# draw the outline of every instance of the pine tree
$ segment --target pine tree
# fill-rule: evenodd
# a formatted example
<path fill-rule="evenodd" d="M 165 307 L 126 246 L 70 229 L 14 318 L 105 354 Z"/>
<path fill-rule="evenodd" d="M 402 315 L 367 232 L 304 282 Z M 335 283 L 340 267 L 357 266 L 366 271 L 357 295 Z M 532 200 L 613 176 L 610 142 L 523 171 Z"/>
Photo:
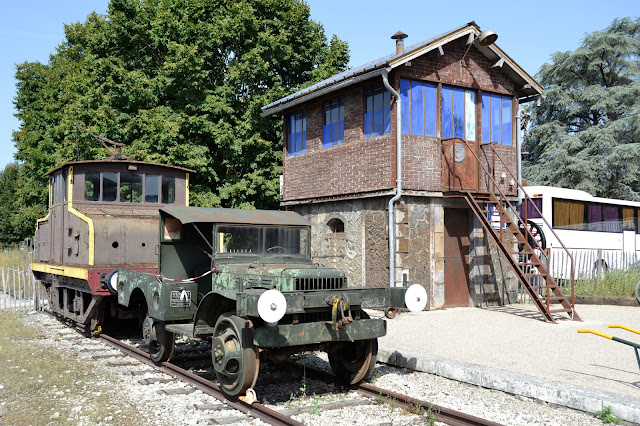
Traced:
<path fill-rule="evenodd" d="M 572 52 L 559 52 L 552 55 L 552 63 L 543 65 L 536 77 L 545 90 L 541 105 L 529 107 L 527 112 L 531 115 L 531 127 L 525 142 L 526 155 L 523 169 L 525 179 L 532 184 L 550 185 L 583 190 L 597 196 L 635 200 L 640 200 L 640 80 L 640 18 L 615 19 L 607 29 L 586 35 L 580 47 Z"/>

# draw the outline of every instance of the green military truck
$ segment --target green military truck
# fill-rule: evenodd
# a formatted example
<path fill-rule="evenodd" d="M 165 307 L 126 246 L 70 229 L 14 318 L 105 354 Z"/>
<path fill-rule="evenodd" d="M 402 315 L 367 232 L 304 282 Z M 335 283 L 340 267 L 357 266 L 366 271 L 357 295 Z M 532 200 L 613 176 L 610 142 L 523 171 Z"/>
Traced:
<path fill-rule="evenodd" d="M 238 395 L 253 387 L 257 379 L 260 357 L 282 361 L 296 352 L 326 350 L 332 368 L 339 379 L 350 384 L 362 381 L 371 373 L 376 362 L 377 338 L 386 334 L 386 320 L 370 318 L 362 308 L 388 308 L 404 305 L 404 297 L 411 294 L 412 304 L 423 310 L 427 295 L 422 288 L 396 288 L 349 287 L 343 271 L 315 266 L 311 259 L 311 227 L 308 221 L 296 213 L 283 211 L 245 210 L 171 206 L 160 209 L 158 260 L 158 273 L 152 274 L 120 269 L 108 277 L 108 285 L 117 295 L 119 304 L 138 311 L 143 322 L 142 331 L 152 359 L 158 363 L 169 360 L 173 354 L 175 334 L 211 340 L 213 366 L 222 389 L 229 395 Z"/>

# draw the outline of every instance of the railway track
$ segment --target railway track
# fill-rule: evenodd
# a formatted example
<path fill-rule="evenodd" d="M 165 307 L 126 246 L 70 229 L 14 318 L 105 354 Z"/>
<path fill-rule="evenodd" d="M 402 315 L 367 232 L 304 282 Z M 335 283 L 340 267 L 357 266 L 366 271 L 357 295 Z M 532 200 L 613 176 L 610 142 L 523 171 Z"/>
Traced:
<path fill-rule="evenodd" d="M 266 423 L 274 425 L 300 425 L 304 424 L 291 417 L 305 410 L 306 408 L 275 410 L 256 401 L 249 400 L 245 397 L 237 398 L 226 395 L 216 383 L 169 362 L 165 362 L 160 365 L 153 363 L 148 354 L 115 338 L 103 334 L 98 337 L 108 345 L 141 362 L 153 366 L 158 371 L 187 383 L 197 389 L 221 401 L 228 407 L 243 413 L 246 417 L 236 417 L 227 419 L 226 423 L 235 420 L 239 422 L 243 420 L 258 419 Z M 340 409 L 351 406 L 373 404 L 388 404 L 419 416 L 420 422 L 441 422 L 452 425 L 499 425 L 496 423 L 440 406 L 381 388 L 368 383 L 362 383 L 349 388 L 361 397 L 359 401 L 340 401 L 322 404 L 322 410 Z M 324 372 L 306 366 L 306 373 L 323 381 L 329 381 L 330 377 Z"/>

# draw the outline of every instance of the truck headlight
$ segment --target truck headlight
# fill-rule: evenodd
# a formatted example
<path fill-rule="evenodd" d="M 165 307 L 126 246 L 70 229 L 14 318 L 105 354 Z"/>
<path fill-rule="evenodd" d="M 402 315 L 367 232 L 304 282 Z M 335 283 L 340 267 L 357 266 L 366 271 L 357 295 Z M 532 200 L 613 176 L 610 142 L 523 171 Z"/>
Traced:
<path fill-rule="evenodd" d="M 264 320 L 267 324 L 274 325 L 284 316 L 287 306 L 286 300 L 283 294 L 279 291 L 275 289 L 271 289 L 264 292 L 258 299 L 257 307 L 260 318 Z"/>

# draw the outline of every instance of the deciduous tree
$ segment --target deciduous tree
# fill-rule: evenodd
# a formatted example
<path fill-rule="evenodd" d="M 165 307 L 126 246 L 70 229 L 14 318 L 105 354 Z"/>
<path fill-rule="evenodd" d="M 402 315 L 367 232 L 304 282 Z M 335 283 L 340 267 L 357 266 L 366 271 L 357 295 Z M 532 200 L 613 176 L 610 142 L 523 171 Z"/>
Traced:
<path fill-rule="evenodd" d="M 260 117 L 261 107 L 305 85 L 346 69 L 349 58 L 347 44 L 336 37 L 328 41 L 321 24 L 310 19 L 309 6 L 300 0 L 111 0 L 107 15 L 90 14 L 85 22 L 65 26 L 66 37 L 47 64 L 25 62 L 17 67 L 18 92 L 14 103 L 21 126 L 14 136 L 26 188 L 24 192 L 30 203 L 46 205 L 46 180 L 43 173 L 67 160 L 104 158 L 108 153 L 88 135 L 74 129 L 75 121 L 95 133 L 125 144 L 124 154 L 139 160 L 161 162 L 195 169 L 197 173 L 191 178 L 192 202 L 197 205 L 209 206 L 275 208 L 278 204 L 282 156 L 282 134 L 281 121 Z"/>

